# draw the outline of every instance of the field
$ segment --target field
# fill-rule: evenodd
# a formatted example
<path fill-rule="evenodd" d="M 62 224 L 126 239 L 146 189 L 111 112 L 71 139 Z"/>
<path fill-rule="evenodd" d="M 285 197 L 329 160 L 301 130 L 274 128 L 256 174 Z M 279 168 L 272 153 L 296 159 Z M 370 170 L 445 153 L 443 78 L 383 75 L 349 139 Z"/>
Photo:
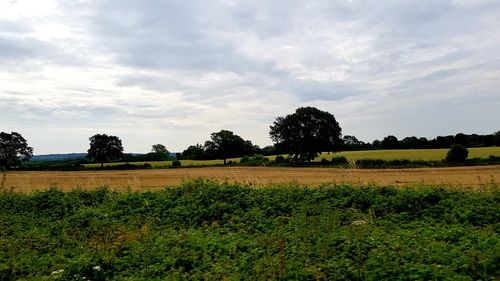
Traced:
<path fill-rule="evenodd" d="M 356 151 L 347 151 L 333 154 L 324 153 L 317 157 L 314 161 L 319 161 L 323 158 L 330 159 L 333 157 L 345 156 L 348 160 L 353 161 L 360 159 L 373 159 L 394 160 L 398 159 L 421 160 L 441 160 L 445 158 L 448 149 L 407 149 L 405 150 L 378 150 Z M 484 158 L 491 155 L 500 156 L 500 147 L 481 147 L 479 148 L 469 148 L 469 158 Z M 222 160 L 181 160 L 182 166 L 199 166 L 220 165 L 224 164 Z M 151 162 L 135 162 L 130 164 L 138 165 L 142 165 L 146 163 L 150 164 L 154 167 L 160 167 L 171 166 L 172 161 L 153 161 Z M 113 166 L 125 163 L 106 163 L 105 166 Z M 87 167 L 99 167 L 101 164 L 86 164 Z M 227 161 L 239 162 L 240 158 L 232 158 Z M 267 156 L 270 160 L 274 160 L 275 156 Z"/>
<path fill-rule="evenodd" d="M 347 169 L 325 168 L 291 168 L 269 167 L 218 167 L 159 169 L 107 171 L 69 171 L 11 172 L 7 173 L 5 188 L 9 190 L 28 193 L 34 190 L 43 190 L 53 186 L 65 191 L 77 188 L 89 189 L 101 186 L 107 186 L 114 190 L 153 191 L 162 189 L 167 186 L 179 185 L 185 179 L 202 177 L 222 181 L 246 183 L 258 186 L 274 184 L 281 184 L 293 182 L 313 186 L 317 186 L 324 183 L 347 183 L 361 185 L 369 184 L 403 186 L 424 185 L 437 185 L 455 189 L 470 190 L 479 190 L 486 186 L 500 182 L 500 166 L 477 166 L 469 167 L 428 168 L 410 169 Z"/>
<path fill-rule="evenodd" d="M 497 187 L 485 192 L 463 192 L 419 186 L 413 189 L 400 189 L 384 187 L 358 187 L 347 185 L 329 185 L 318 188 L 305 188 L 292 185 L 259 189 L 237 184 L 222 184 L 198 180 L 185 182 L 182 186 L 154 192 L 131 192 L 113 193 L 106 189 L 66 192 L 52 190 L 28 195 L 20 193 L 0 193 L 0 280 L 499 280 L 500 276 L 500 195 Z"/>

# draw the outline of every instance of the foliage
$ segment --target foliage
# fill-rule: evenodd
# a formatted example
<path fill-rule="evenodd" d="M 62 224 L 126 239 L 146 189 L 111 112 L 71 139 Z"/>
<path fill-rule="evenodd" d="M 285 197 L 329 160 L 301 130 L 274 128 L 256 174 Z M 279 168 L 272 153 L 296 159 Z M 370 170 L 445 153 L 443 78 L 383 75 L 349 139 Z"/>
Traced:
<path fill-rule="evenodd" d="M 390 135 L 386 137 L 381 141 L 381 145 L 383 149 L 395 149 L 399 148 L 399 142 L 397 138 L 397 137 Z"/>
<path fill-rule="evenodd" d="M 498 131 L 493 135 L 492 140 L 493 138 L 493 145 L 498 146 L 500 147 L 500 131 Z"/>
<path fill-rule="evenodd" d="M 181 161 L 177 160 L 176 160 L 172 161 L 172 162 L 171 166 L 175 168 L 177 167 L 181 167 Z"/>
<path fill-rule="evenodd" d="M 173 158 L 171 155 L 170 151 L 162 144 L 154 144 L 156 145 L 152 145 L 152 147 L 151 152 L 144 155 L 144 158 L 148 158 L 148 160 L 138 160 L 141 161 L 163 161 L 172 160 Z"/>
<path fill-rule="evenodd" d="M 168 188 L 160 192 L 118 193 L 102 188 L 92 191 L 77 190 L 66 193 L 54 189 L 29 195 L 13 193 L 0 194 L 0 280 L 7 280 L 152 280 L 424 280 L 497 280 L 500 275 L 500 240 L 499 236 L 500 210 L 498 189 L 484 192 L 470 193 L 423 187 L 416 189 L 399 189 L 388 187 L 354 187 L 346 185 L 328 185 L 318 188 L 305 188 L 293 185 L 258 189 L 234 184 L 196 180 L 187 182 L 177 188 Z"/>
<path fill-rule="evenodd" d="M 339 156 L 337 157 L 332 157 L 331 161 L 330 159 L 330 164 L 336 166 L 345 166 L 349 164 L 349 163 L 348 159 L 344 156 Z"/>
<path fill-rule="evenodd" d="M 89 161 L 83 158 L 76 158 L 72 159 L 59 160 L 49 161 L 30 161 L 22 163 L 18 168 L 18 170 L 29 170 L 33 171 L 38 170 L 38 171 L 43 170 L 50 171 L 48 170 L 57 171 L 62 171 L 79 170 L 84 169 L 83 164 L 89 163 Z"/>
<path fill-rule="evenodd" d="M 0 132 L 0 171 L 7 169 L 14 166 L 19 166 L 22 162 L 30 159 L 33 155 L 33 148 L 28 146 L 27 142 L 22 136 L 22 135 L 16 132 L 11 132 L 10 134 L 5 132 Z"/>
<path fill-rule="evenodd" d="M 424 137 L 409 136 L 399 140 L 394 136 L 390 135 L 386 137 L 381 141 L 379 140 L 375 140 L 371 143 L 358 140 L 355 136 L 344 136 L 343 140 L 344 144 L 342 149 L 346 151 L 359 150 L 388 149 L 417 149 L 448 148 L 453 144 L 461 144 L 467 147 L 481 147 L 500 146 L 500 131 L 493 134 L 488 134 L 484 135 L 459 133 L 455 135 L 439 136 L 432 139 L 428 139 Z"/>
<path fill-rule="evenodd" d="M 151 151 L 152 153 L 161 154 L 167 154 L 169 155 L 170 153 L 165 146 L 166 145 L 160 144 L 153 144 L 152 147 Z"/>
<path fill-rule="evenodd" d="M 469 153 L 467 149 L 467 148 L 460 144 L 453 144 L 450 148 L 445 158 L 447 162 L 458 163 L 465 163 Z"/>
<path fill-rule="evenodd" d="M 203 146 L 200 144 L 195 144 L 197 145 L 192 145 L 182 152 L 182 157 L 183 159 L 198 160 L 202 160 L 206 159 L 205 156 L 205 152 Z"/>
<path fill-rule="evenodd" d="M 240 136 L 236 135 L 232 132 L 227 130 L 220 130 L 222 131 L 211 133 L 211 140 L 205 141 L 205 149 L 206 153 L 213 156 L 214 158 L 223 160 L 226 165 L 226 159 L 234 157 L 239 157 L 245 154 L 253 154 L 253 146 L 251 142 L 243 140 Z"/>
<path fill-rule="evenodd" d="M 282 163 L 286 161 L 285 157 L 281 155 L 279 155 L 275 157 L 275 162 L 279 164 L 280 163 Z"/>
<path fill-rule="evenodd" d="M 239 162 L 241 164 L 242 164 L 250 166 L 261 166 L 266 164 L 270 162 L 269 158 L 262 156 L 264 155 L 257 154 L 251 157 L 247 156 L 242 157 Z"/>
<path fill-rule="evenodd" d="M 341 137 L 341 129 L 335 118 L 331 113 L 312 107 L 302 107 L 297 109 L 295 113 L 282 117 L 278 117 L 270 128 L 270 135 L 277 148 L 289 154 L 296 162 L 311 161 L 322 152 L 335 152 L 340 150 L 342 142 Z"/>
<path fill-rule="evenodd" d="M 89 147 L 87 158 L 100 163 L 103 168 L 103 163 L 118 159 L 123 155 L 123 150 L 122 141 L 116 136 L 109 136 L 105 134 L 97 134 L 89 138 L 90 142 L 90 149 Z"/>

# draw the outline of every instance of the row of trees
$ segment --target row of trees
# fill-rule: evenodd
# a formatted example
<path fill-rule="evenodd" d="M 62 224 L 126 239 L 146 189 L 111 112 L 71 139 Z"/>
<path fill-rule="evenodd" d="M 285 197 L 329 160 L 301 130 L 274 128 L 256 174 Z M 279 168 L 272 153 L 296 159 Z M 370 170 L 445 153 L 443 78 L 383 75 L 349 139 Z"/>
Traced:
<path fill-rule="evenodd" d="M 268 155 L 275 154 L 288 154 L 294 162 L 309 162 L 323 152 L 335 152 L 343 150 L 349 150 L 421 148 L 442 148 L 449 147 L 453 144 L 460 144 L 466 146 L 481 146 L 500 145 L 500 132 L 490 135 L 472 135 L 458 134 L 454 136 L 440 136 L 430 140 L 425 138 L 409 137 L 399 140 L 393 135 L 385 137 L 382 141 L 376 140 L 370 144 L 360 141 L 354 136 L 347 135 L 342 138 L 341 127 L 331 113 L 312 107 L 301 107 L 291 114 L 277 118 L 270 127 L 270 137 L 275 145 L 262 148 L 228 130 L 222 130 L 211 134 L 209 139 L 203 145 L 199 144 L 189 146 L 186 150 L 176 155 L 176 160 L 185 159 L 201 160 L 210 159 L 222 159 L 226 165 L 227 159 L 258 154 Z M 124 155 L 122 141 L 116 136 L 111 136 L 104 134 L 97 134 L 89 138 L 90 144 L 87 156 L 89 160 L 103 164 L 103 163 L 117 160 L 128 161 L 158 161 L 175 159 L 163 144 L 154 144 L 150 153 L 139 155 L 128 154 Z M 10 167 L 19 165 L 21 161 L 31 159 L 33 152 L 33 148 L 29 147 L 25 139 L 15 131 L 10 134 L 1 132 L 0 137 L 0 168 L 4 169 Z"/>
<path fill-rule="evenodd" d="M 342 150 L 360 150 L 383 149 L 418 149 L 441 148 L 448 148 L 453 144 L 460 144 L 466 147 L 477 147 L 500 146 L 500 131 L 493 134 L 482 135 L 474 134 L 466 135 L 468 134 L 459 133 L 455 135 L 439 136 L 430 140 L 424 137 L 417 137 L 413 136 L 404 138 L 400 140 L 397 137 L 390 135 L 381 140 L 376 140 L 371 143 L 360 141 L 355 136 L 347 135 L 343 136 L 343 145 Z"/>

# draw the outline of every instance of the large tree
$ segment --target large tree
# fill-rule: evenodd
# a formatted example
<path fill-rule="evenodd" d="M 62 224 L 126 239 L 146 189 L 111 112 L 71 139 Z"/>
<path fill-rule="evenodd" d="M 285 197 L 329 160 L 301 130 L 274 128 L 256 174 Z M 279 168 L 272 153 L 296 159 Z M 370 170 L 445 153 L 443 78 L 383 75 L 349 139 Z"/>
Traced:
<path fill-rule="evenodd" d="M 90 142 L 90 147 L 88 151 L 87 158 L 100 163 L 102 168 L 104 163 L 110 161 L 119 159 L 123 154 L 123 150 L 122 141 L 116 136 L 109 136 L 105 134 L 97 134 L 89 138 Z"/>
<path fill-rule="evenodd" d="M 270 128 L 270 136 L 278 150 L 288 153 L 296 162 L 310 161 L 316 157 L 322 152 L 336 152 L 340 150 L 342 144 L 341 135 L 341 128 L 335 118 L 331 113 L 312 107 L 300 107 L 294 113 L 283 117 L 278 117 Z"/>
<path fill-rule="evenodd" d="M 211 140 L 205 142 L 205 150 L 207 154 L 211 155 L 216 158 L 224 160 L 224 166 L 228 158 L 234 157 L 238 157 L 242 156 L 247 153 L 253 153 L 248 149 L 253 146 L 250 141 L 246 141 L 242 138 L 231 131 L 225 130 L 221 130 L 220 132 L 216 132 L 211 134 Z"/>
<path fill-rule="evenodd" d="M 10 134 L 5 132 L 0 132 L 0 170 L 5 170 L 11 167 L 19 165 L 22 161 L 26 161 L 30 159 L 33 155 L 33 148 L 28 145 L 26 140 L 22 136 L 22 135 L 16 132 L 11 132 Z"/>

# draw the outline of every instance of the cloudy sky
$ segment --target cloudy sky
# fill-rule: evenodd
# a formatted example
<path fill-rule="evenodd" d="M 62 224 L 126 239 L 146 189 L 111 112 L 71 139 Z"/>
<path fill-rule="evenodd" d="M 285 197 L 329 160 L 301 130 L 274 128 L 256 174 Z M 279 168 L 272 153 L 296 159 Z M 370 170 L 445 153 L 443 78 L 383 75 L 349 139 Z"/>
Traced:
<path fill-rule="evenodd" d="M 163 143 L 172 151 L 181 151 L 191 144 L 204 142 L 211 132 L 228 129 L 262 146 L 272 143 L 268 136 L 269 126 L 275 118 L 292 112 L 299 106 L 315 106 L 334 114 L 346 134 L 352 134 L 367 142 L 392 134 L 400 138 L 411 135 L 431 137 L 459 133 L 491 133 L 500 129 L 500 0 L 476 0 L 306 1 L 234 1 L 230 0 L 210 1 L 173 0 L 169 1 L 105 0 L 98 1 L 0 0 L 0 131 L 16 131 L 21 133 L 35 149 L 35 154 L 81 152 L 88 150 L 88 137 L 96 133 L 119 135 L 127 152 L 147 152 L 154 143 Z"/>

